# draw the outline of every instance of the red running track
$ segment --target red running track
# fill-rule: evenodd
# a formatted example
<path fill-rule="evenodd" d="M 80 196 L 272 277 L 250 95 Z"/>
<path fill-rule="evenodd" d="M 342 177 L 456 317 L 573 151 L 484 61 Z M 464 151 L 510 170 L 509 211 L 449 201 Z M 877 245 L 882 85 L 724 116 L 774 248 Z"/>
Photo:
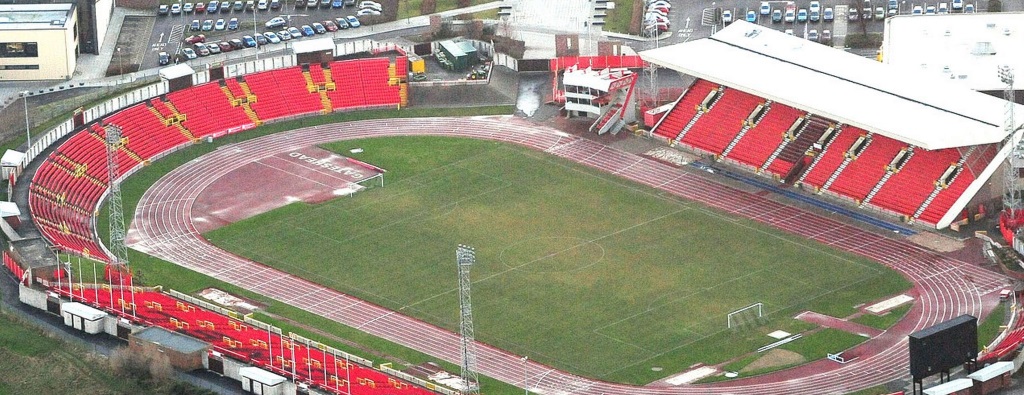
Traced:
<path fill-rule="evenodd" d="M 223 148 L 180 167 L 157 182 L 141 199 L 128 238 L 133 248 L 320 315 L 368 333 L 454 363 L 459 361 L 459 335 L 215 248 L 203 240 L 192 223 L 192 205 L 201 190 L 240 165 L 284 151 L 332 141 L 369 137 L 427 135 L 480 138 L 519 144 L 565 158 L 698 202 L 851 252 L 867 256 L 895 269 L 915 284 L 911 293 L 918 301 L 901 323 L 843 355 L 857 355 L 856 361 L 841 365 L 825 359 L 769 375 L 705 385 L 653 386 L 642 387 L 603 382 L 576 376 L 530 361 L 525 371 L 520 356 L 478 343 L 478 370 L 482 374 L 538 392 L 592 395 L 607 394 L 785 394 L 789 395 L 851 392 L 909 376 L 906 336 L 910 333 L 963 314 L 983 316 L 982 296 L 1002 288 L 1008 282 L 1003 276 L 962 261 L 931 252 L 906 241 L 877 234 L 718 183 L 699 175 L 578 137 L 511 117 L 475 117 L 371 120 L 306 128 L 259 138 Z"/>

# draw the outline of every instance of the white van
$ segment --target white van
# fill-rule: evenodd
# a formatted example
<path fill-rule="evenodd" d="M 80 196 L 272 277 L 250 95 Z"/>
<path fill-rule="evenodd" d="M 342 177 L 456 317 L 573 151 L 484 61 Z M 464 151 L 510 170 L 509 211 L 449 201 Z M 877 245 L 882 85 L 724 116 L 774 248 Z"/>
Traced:
<path fill-rule="evenodd" d="M 943 2 L 939 4 L 938 11 L 939 14 L 948 14 L 949 12 L 948 3 Z"/>

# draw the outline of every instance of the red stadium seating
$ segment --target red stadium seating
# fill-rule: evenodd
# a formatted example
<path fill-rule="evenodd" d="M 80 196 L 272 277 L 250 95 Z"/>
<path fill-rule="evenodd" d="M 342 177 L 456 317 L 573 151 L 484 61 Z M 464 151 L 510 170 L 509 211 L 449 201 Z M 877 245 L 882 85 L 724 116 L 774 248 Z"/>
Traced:
<path fill-rule="evenodd" d="M 210 344 L 216 352 L 296 380 L 335 393 L 358 395 L 430 395 L 435 393 L 395 378 L 373 368 L 348 359 L 342 354 L 322 351 L 318 346 L 308 347 L 304 344 L 230 317 L 160 292 L 150 291 L 133 292 L 131 287 L 116 287 L 102 288 L 92 284 L 87 287 L 71 287 L 67 282 L 52 289 L 59 293 L 90 304 L 112 314 L 149 326 L 155 326 L 193 337 Z"/>
<path fill-rule="evenodd" d="M 705 80 L 697 79 L 684 94 L 678 102 L 663 119 L 653 132 L 655 134 L 663 137 L 667 139 L 674 140 L 687 124 L 694 116 L 697 112 L 696 108 L 713 89 L 717 89 L 717 85 Z"/>
<path fill-rule="evenodd" d="M 853 128 L 848 129 L 844 128 L 837 133 L 832 139 L 831 143 L 823 151 L 818 154 L 819 158 L 813 163 L 813 167 L 807 172 L 803 182 L 817 188 L 821 188 L 832 174 L 836 171 L 846 158 L 846 153 L 854 142 L 863 135 L 863 131 Z"/>
<path fill-rule="evenodd" d="M 789 128 L 804 112 L 778 103 L 772 103 L 760 122 L 751 128 L 747 132 L 737 143 L 727 157 L 729 158 L 754 167 L 761 167 L 769 157 L 782 142 L 785 134 Z"/>
<path fill-rule="evenodd" d="M 693 146 L 713 154 L 721 154 L 727 146 L 743 127 L 743 123 L 752 111 L 765 100 L 735 89 L 725 89 L 723 95 L 710 110 L 697 121 L 680 142 Z"/>
<path fill-rule="evenodd" d="M 384 58 L 332 62 L 329 73 L 314 64 L 305 76 L 301 67 L 274 70 L 248 75 L 243 78 L 212 82 L 183 89 L 123 109 L 87 126 L 70 137 L 47 157 L 34 175 L 29 191 L 29 205 L 32 216 L 46 238 L 63 250 L 87 255 L 103 261 L 107 260 L 96 238 L 92 216 L 107 187 L 107 165 L 106 126 L 115 125 L 121 128 L 121 138 L 116 150 L 119 167 L 123 174 L 163 153 L 206 136 L 218 136 L 250 128 L 266 120 L 321 112 L 326 109 L 353 109 L 397 106 L 401 101 L 399 79 L 389 77 L 389 60 Z M 307 77 L 318 83 L 336 82 L 337 87 L 323 96 L 317 91 L 310 92 Z"/>

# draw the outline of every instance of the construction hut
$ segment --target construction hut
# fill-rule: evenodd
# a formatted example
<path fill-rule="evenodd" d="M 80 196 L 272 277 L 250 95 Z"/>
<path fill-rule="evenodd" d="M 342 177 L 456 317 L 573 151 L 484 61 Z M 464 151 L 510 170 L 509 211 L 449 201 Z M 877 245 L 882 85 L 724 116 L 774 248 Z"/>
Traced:
<path fill-rule="evenodd" d="M 242 388 L 246 393 L 268 395 L 284 395 L 286 378 L 256 367 L 243 367 L 239 369 L 240 379 L 242 383 Z"/>
<path fill-rule="evenodd" d="M 438 59 L 445 67 L 455 71 L 461 71 L 468 68 L 477 62 L 477 52 L 471 43 L 465 41 L 457 42 L 450 40 L 445 40 L 438 43 Z"/>
<path fill-rule="evenodd" d="M 160 327 L 150 327 L 129 336 L 129 346 L 132 352 L 144 355 L 157 355 L 162 354 L 168 356 L 172 366 L 183 371 L 190 371 L 200 369 L 205 369 L 208 365 L 208 352 L 210 348 L 210 344 L 185 335 L 169 331 Z"/>

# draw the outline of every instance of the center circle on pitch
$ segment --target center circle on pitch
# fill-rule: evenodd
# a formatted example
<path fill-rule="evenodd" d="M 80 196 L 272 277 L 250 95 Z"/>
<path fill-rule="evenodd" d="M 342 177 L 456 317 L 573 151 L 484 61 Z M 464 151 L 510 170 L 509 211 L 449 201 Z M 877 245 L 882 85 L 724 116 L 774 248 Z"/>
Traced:
<path fill-rule="evenodd" d="M 499 258 L 506 267 L 527 272 L 540 273 L 567 272 L 586 268 L 603 260 L 605 253 L 604 247 L 595 242 L 575 237 L 544 237 L 525 240 L 509 245 L 501 251 Z"/>

